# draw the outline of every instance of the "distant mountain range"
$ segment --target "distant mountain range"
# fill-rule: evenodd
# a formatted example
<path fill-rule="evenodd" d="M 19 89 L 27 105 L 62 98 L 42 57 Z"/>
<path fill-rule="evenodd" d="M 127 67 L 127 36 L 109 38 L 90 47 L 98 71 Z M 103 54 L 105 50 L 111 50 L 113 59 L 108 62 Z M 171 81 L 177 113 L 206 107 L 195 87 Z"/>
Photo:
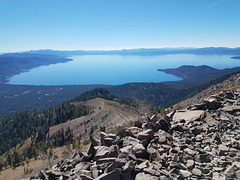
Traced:
<path fill-rule="evenodd" d="M 84 55 L 135 55 L 154 55 L 175 54 L 187 54 L 208 55 L 240 55 L 240 49 L 239 47 L 235 48 L 219 47 L 206 47 L 202 48 L 155 48 L 147 49 L 143 48 L 137 49 L 132 49 L 112 50 L 79 50 L 69 51 L 49 50 L 51 49 L 43 50 L 32 50 L 27 52 L 28 53 L 43 54 L 48 54 L 62 56 L 67 57 L 65 56 Z"/>

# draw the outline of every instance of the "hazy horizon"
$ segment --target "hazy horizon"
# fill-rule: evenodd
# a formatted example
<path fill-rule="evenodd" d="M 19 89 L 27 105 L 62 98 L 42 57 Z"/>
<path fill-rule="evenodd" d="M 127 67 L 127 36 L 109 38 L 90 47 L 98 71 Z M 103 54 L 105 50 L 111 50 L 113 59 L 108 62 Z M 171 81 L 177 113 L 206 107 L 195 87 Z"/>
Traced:
<path fill-rule="evenodd" d="M 31 49 L 24 51 L 12 51 L 4 52 L 0 52 L 0 54 L 9 53 L 21 53 L 31 51 L 47 51 L 45 50 L 54 51 L 115 51 L 130 50 L 134 50 L 143 49 L 147 50 L 154 49 L 193 49 L 210 48 L 226 48 L 233 49 L 240 48 L 240 46 L 234 47 L 227 47 L 219 46 L 213 47 L 211 46 L 207 47 L 209 46 L 205 46 L 203 47 L 163 47 L 157 48 L 159 47 L 153 48 L 143 48 L 145 47 L 137 48 L 132 48 L 126 49 L 128 48 L 118 49 Z"/>

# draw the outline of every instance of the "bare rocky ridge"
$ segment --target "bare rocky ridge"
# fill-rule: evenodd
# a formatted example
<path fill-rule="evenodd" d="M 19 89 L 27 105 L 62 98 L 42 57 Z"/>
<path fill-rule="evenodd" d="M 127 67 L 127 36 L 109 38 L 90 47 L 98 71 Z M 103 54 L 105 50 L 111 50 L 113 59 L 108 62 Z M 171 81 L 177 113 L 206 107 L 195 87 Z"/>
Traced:
<path fill-rule="evenodd" d="M 130 122 L 132 122 L 138 119 L 138 112 L 133 108 L 129 106 L 112 101 L 103 99 L 101 98 L 96 98 L 91 100 L 81 102 L 77 102 L 74 104 L 78 104 L 78 103 L 89 106 L 93 108 L 93 113 L 89 114 L 90 115 L 85 116 L 54 126 L 50 128 L 50 134 L 49 132 L 50 137 L 55 133 L 62 129 L 66 130 L 69 126 L 71 130 L 72 129 L 74 134 L 81 132 L 81 135 L 84 136 L 84 135 L 88 136 L 89 132 L 93 126 L 95 133 L 95 134 L 99 134 L 99 127 L 103 126 L 110 127 L 114 127 L 121 126 Z"/>
<path fill-rule="evenodd" d="M 102 180 L 116 180 L 125 179 L 130 180 L 134 179 L 139 180 L 146 179 L 150 180 L 185 179 L 240 179 L 240 130 L 239 126 L 240 120 L 240 87 L 230 91 L 224 91 L 219 94 L 212 96 L 203 100 L 201 104 L 192 105 L 188 109 L 175 111 L 168 114 L 163 119 L 159 119 L 155 116 L 150 118 L 146 116 L 146 122 L 135 121 L 134 127 L 127 128 L 122 130 L 116 134 L 107 134 L 102 132 L 99 139 L 95 139 L 91 136 L 91 144 L 87 152 L 77 152 L 71 159 L 67 159 L 49 169 L 42 170 L 39 174 L 29 179 L 78 179 L 89 180 L 93 179 Z"/>

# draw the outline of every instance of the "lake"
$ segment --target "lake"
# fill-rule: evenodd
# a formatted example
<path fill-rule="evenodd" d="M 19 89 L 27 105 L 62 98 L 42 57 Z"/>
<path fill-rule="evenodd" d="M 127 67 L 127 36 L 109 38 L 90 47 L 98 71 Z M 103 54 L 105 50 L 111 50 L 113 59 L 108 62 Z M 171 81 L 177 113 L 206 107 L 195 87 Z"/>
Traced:
<path fill-rule="evenodd" d="M 180 80 L 180 78 L 163 72 L 157 71 L 157 69 L 172 68 L 176 68 L 183 65 L 207 65 L 219 69 L 230 68 L 240 66 L 240 61 L 236 59 L 232 59 L 227 55 L 203 55 L 181 54 L 168 54 L 170 55 L 148 56 L 132 56 L 110 55 L 88 55 L 69 57 L 74 60 L 72 61 L 34 68 L 27 71 L 8 78 L 8 84 L 35 85 L 80 85 L 95 84 L 118 85 L 133 82 L 152 82 L 175 81 Z"/>

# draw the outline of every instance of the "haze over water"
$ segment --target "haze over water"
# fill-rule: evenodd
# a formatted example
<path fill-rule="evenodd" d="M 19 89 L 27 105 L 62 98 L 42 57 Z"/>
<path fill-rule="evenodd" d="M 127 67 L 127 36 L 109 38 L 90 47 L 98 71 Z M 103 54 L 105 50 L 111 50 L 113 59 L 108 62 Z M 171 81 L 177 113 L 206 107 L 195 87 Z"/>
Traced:
<path fill-rule="evenodd" d="M 240 61 L 236 59 L 231 59 L 230 56 L 224 55 L 202 55 L 180 54 L 175 55 L 171 54 L 170 55 L 148 56 L 132 56 L 110 55 L 90 55 L 69 57 L 73 59 L 73 61 L 34 68 L 22 73 L 9 78 L 8 84 L 42 85 L 79 85 L 98 84 L 117 85 L 134 82 L 153 82 L 174 81 L 181 80 L 181 78 L 163 72 L 157 71 L 157 69 L 172 68 L 176 68 L 183 65 L 207 65 L 219 69 L 230 68 L 240 66 Z"/>

